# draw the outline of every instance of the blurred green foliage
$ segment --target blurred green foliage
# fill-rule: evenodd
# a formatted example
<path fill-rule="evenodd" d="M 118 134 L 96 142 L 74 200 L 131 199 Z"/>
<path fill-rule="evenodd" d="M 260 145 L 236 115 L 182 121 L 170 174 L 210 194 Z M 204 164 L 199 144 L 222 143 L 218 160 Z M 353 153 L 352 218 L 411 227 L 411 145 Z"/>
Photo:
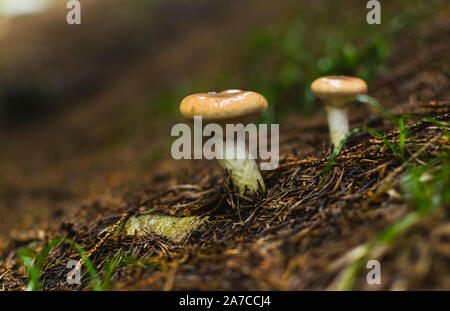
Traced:
<path fill-rule="evenodd" d="M 294 110 L 307 115 L 314 111 L 316 99 L 309 87 L 314 79 L 327 75 L 355 75 L 369 82 L 374 76 L 383 74 L 388 70 L 384 65 L 392 49 L 392 44 L 399 33 L 405 29 L 416 34 L 418 22 L 435 14 L 439 9 L 439 5 L 431 1 L 427 3 L 417 0 L 399 2 L 391 6 L 383 5 L 381 25 L 368 25 L 365 18 L 367 11 L 364 6 L 357 7 L 350 18 L 336 9 L 340 6 L 335 3 L 335 7 L 311 11 L 306 9 L 293 11 L 290 16 L 277 23 L 258 28 L 242 38 L 240 46 L 235 49 L 241 53 L 242 72 L 239 73 L 242 77 L 231 76 L 229 72 L 224 72 L 206 81 L 183 80 L 174 82 L 173 87 L 151 98 L 153 105 L 157 102 L 156 113 L 171 114 L 177 111 L 181 99 L 189 94 L 211 90 L 220 90 L 236 86 L 236 80 L 241 81 L 243 76 L 244 82 L 237 82 L 240 86 L 263 94 L 270 103 L 268 111 L 264 114 L 261 121 L 269 123 L 279 121 Z"/>
<path fill-rule="evenodd" d="M 365 17 L 358 20 L 340 18 L 337 13 L 330 10 L 326 10 L 312 14 L 308 12 L 298 12 L 285 24 L 257 31 L 248 39 L 249 53 L 246 59 L 250 65 L 249 88 L 260 92 L 265 95 L 272 105 L 271 109 L 264 119 L 269 122 L 278 121 L 293 109 L 299 110 L 306 115 L 313 111 L 315 98 L 310 89 L 310 85 L 313 80 L 321 76 L 332 75 L 355 75 L 369 82 L 376 75 L 382 74 L 387 70 L 383 64 L 390 54 L 392 44 L 396 35 L 402 30 L 406 28 L 410 31 L 417 32 L 415 28 L 418 22 L 436 13 L 437 8 L 430 3 L 426 6 L 420 1 L 413 0 L 403 5 L 405 9 L 400 14 L 387 10 L 383 10 L 382 25 L 370 25 L 366 23 Z"/>

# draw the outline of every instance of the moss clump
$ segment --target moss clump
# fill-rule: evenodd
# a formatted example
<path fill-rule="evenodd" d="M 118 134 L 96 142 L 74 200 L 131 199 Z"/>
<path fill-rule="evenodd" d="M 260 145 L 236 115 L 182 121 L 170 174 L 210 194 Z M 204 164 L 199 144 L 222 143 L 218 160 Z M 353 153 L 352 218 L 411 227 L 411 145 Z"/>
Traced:
<path fill-rule="evenodd" d="M 193 231 L 201 230 L 204 226 L 206 218 L 196 216 L 184 217 L 177 217 L 162 215 L 140 215 L 131 217 L 125 224 L 124 229 L 126 235 L 136 235 L 141 236 L 150 233 L 154 233 L 158 235 L 166 237 L 169 240 L 175 243 L 180 243 Z"/>

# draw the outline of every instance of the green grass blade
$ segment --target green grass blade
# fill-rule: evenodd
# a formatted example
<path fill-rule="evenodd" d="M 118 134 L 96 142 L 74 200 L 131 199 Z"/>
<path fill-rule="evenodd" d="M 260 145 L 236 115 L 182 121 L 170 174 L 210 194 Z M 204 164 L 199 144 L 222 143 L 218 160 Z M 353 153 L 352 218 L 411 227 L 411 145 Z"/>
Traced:
<path fill-rule="evenodd" d="M 39 281 L 39 276 L 40 270 L 36 268 L 36 266 L 34 263 L 34 259 L 36 255 L 31 253 L 29 250 L 23 248 L 18 250 L 18 255 L 24 263 L 29 275 L 30 279 L 29 283 L 26 290 L 29 291 L 37 290 L 41 290 L 42 289 Z"/>
<path fill-rule="evenodd" d="M 116 269 L 117 269 L 124 259 L 124 255 L 123 253 L 119 251 L 108 259 L 104 265 L 104 269 L 103 276 L 101 284 L 102 290 L 109 290 L 110 288 L 111 280 Z"/>
<path fill-rule="evenodd" d="M 100 280 L 90 260 L 85 251 L 79 244 L 74 241 L 68 239 L 62 238 L 56 238 L 48 243 L 44 249 L 40 254 L 36 256 L 26 249 L 23 248 L 18 251 L 19 256 L 24 263 L 30 276 L 30 281 L 27 289 L 32 291 L 37 290 L 43 289 L 40 283 L 39 276 L 52 249 L 57 245 L 63 243 L 68 244 L 72 246 L 77 250 L 84 262 L 87 270 L 92 280 L 93 280 L 94 290 L 102 290 Z M 35 264 L 33 264 L 33 260 L 35 260 Z"/>
<path fill-rule="evenodd" d="M 356 96 L 357 101 L 358 101 L 369 105 L 375 108 L 382 115 L 393 123 L 397 125 L 398 121 L 396 117 L 387 109 L 382 105 L 374 98 L 364 94 L 360 94 Z"/>

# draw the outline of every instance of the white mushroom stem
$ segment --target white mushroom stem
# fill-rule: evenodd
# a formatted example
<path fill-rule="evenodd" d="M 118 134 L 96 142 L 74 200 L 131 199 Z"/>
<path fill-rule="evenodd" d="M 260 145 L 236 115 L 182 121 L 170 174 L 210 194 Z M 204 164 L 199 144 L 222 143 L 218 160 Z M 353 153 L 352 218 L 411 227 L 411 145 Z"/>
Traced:
<path fill-rule="evenodd" d="M 348 110 L 346 107 L 338 106 L 326 105 L 326 109 L 327 113 L 328 123 L 331 140 L 334 146 L 334 149 L 338 147 L 340 142 L 349 129 L 348 114 Z"/>
<path fill-rule="evenodd" d="M 234 148 L 227 148 L 224 140 L 222 154 L 219 147 L 217 159 L 219 163 L 225 170 L 229 172 L 231 178 L 234 186 L 238 188 L 239 193 L 244 194 L 246 190 L 248 194 L 252 195 L 261 190 L 265 192 L 265 184 L 257 165 L 254 159 L 250 157 L 250 154 L 245 145 L 235 140 L 234 143 Z"/>

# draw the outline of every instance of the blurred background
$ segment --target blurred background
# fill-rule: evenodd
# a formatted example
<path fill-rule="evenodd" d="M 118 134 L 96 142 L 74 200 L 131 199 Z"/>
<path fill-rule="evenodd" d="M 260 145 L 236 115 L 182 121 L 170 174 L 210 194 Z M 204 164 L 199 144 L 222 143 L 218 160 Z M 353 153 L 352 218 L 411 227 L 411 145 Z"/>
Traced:
<path fill-rule="evenodd" d="M 319 76 L 334 74 L 356 75 L 370 82 L 378 77 L 389 73 L 388 59 L 398 38 L 408 36 L 420 41 L 418 28 L 422 21 L 448 17 L 449 2 L 445 0 L 412 0 L 382 1 L 382 25 L 368 25 L 366 21 L 366 0 L 318 0 L 312 1 L 290 0 L 80 0 L 82 10 L 81 25 L 67 25 L 66 20 L 66 0 L 0 0 L 0 233 L 23 229 L 52 218 L 73 202 L 86 200 L 104 194 L 105 190 L 125 186 L 132 187 L 138 175 L 145 183 L 145 176 L 151 176 L 158 160 L 169 157 L 171 125 L 182 120 L 178 112 L 180 100 L 191 93 L 237 88 L 257 91 L 268 99 L 271 109 L 262 117 L 265 122 L 278 122 L 293 114 L 308 118 L 321 108 L 309 89 L 310 82 Z M 450 70 L 446 64 L 440 64 L 446 72 Z"/>

